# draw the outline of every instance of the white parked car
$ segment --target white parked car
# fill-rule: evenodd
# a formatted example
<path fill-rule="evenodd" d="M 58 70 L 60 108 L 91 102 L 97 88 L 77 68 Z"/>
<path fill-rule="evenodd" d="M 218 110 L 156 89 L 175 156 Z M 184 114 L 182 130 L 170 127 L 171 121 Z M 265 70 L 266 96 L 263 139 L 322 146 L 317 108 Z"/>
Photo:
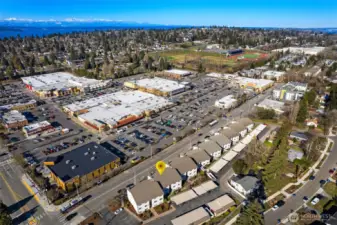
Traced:
<path fill-rule="evenodd" d="M 273 211 L 275 211 L 280 207 L 278 205 L 274 205 L 272 208 Z"/>
<path fill-rule="evenodd" d="M 118 209 L 113 213 L 116 215 L 123 211 L 123 208 L 120 208 Z"/>
<path fill-rule="evenodd" d="M 315 205 L 321 200 L 317 197 L 315 197 L 311 202 L 312 205 Z"/>

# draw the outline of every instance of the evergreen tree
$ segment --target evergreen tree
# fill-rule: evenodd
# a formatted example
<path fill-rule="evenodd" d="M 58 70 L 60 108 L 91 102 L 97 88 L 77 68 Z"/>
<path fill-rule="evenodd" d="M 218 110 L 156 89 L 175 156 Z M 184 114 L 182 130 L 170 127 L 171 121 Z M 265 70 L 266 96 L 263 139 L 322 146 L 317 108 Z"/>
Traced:
<path fill-rule="evenodd" d="M 3 225 L 12 225 L 13 223 L 12 219 L 8 211 L 8 209 L 6 205 L 1 201 L 0 202 L 0 224 Z"/>
<path fill-rule="evenodd" d="M 165 69 L 166 69 L 165 66 L 166 62 L 165 64 L 165 60 L 162 56 L 159 60 L 159 70 L 161 71 Z"/>
<path fill-rule="evenodd" d="M 299 106 L 300 106 L 299 109 L 296 121 L 299 123 L 304 123 L 304 122 L 306 119 L 308 115 L 308 104 L 305 98 L 304 98 L 302 99 L 301 100 Z"/>
<path fill-rule="evenodd" d="M 258 200 L 251 201 L 248 205 L 244 206 L 240 214 L 235 223 L 235 225 L 263 225 L 264 223 L 264 219 L 262 211 L 262 208 Z"/>

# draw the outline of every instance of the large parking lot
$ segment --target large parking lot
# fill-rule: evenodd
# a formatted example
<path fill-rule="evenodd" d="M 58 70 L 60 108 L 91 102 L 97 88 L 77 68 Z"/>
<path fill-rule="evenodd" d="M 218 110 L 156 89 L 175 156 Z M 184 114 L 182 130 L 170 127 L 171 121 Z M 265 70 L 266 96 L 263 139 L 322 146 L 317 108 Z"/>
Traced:
<path fill-rule="evenodd" d="M 124 154 L 131 160 L 141 156 L 148 157 L 152 154 L 156 154 L 175 142 L 180 138 L 190 134 L 191 131 L 200 129 L 201 127 L 206 126 L 212 121 L 227 113 L 227 111 L 214 107 L 214 101 L 226 95 L 240 92 L 237 88 L 229 86 L 226 81 L 221 81 L 214 82 L 214 78 L 204 77 L 194 81 L 194 89 L 180 94 L 173 97 L 173 99 L 177 104 L 171 108 L 164 111 L 147 119 L 143 119 L 118 129 L 117 131 L 111 131 L 107 132 L 107 136 L 102 139 L 109 142 L 110 144 Z"/>
<path fill-rule="evenodd" d="M 52 123 L 59 123 L 63 128 L 68 128 L 70 132 L 66 134 L 59 134 L 30 140 L 26 140 L 21 131 L 14 131 L 8 135 L 9 140 L 14 138 L 19 144 L 12 148 L 20 152 L 30 151 L 38 161 L 42 161 L 45 157 L 57 155 L 65 152 L 91 141 L 97 141 L 104 144 L 109 149 L 124 160 L 121 161 L 132 163 L 140 157 L 148 157 L 161 151 L 182 138 L 188 135 L 215 120 L 228 112 L 214 107 L 214 101 L 228 94 L 238 93 L 240 91 L 235 87 L 231 87 L 227 81 L 221 80 L 214 82 L 215 78 L 205 77 L 193 78 L 193 89 L 171 97 L 171 100 L 176 103 L 174 106 L 150 117 L 139 120 L 118 129 L 106 131 L 101 134 L 91 133 L 68 117 L 60 108 L 64 105 L 69 104 L 79 101 L 118 91 L 126 88 L 122 86 L 124 80 L 114 82 L 114 86 L 108 88 L 88 93 L 85 95 L 56 97 L 42 101 L 40 105 L 34 109 L 25 111 L 24 114 L 31 123 L 46 120 Z M 30 92 L 20 87 L 28 97 L 38 99 Z"/>

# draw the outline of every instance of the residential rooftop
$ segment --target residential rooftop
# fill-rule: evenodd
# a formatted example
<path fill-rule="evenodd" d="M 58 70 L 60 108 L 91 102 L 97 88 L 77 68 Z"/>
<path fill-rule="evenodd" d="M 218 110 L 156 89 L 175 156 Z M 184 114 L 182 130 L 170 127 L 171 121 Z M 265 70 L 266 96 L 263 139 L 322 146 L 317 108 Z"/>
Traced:
<path fill-rule="evenodd" d="M 258 181 L 259 180 L 255 177 L 251 176 L 242 176 L 244 177 L 237 176 L 239 177 L 234 177 L 233 180 L 237 183 L 241 185 L 245 190 L 249 190 L 253 189 L 256 185 L 256 184 Z"/>
<path fill-rule="evenodd" d="M 170 166 L 177 169 L 180 173 L 181 174 L 185 174 L 187 172 L 197 168 L 197 166 L 193 160 L 191 158 L 187 157 L 182 157 L 178 158 L 175 158 L 170 164 Z"/>
<path fill-rule="evenodd" d="M 165 188 L 174 183 L 181 181 L 181 177 L 177 171 L 176 169 L 171 168 L 167 167 L 161 175 L 157 171 L 154 176 L 154 180 L 159 182 L 163 188 Z"/>
<path fill-rule="evenodd" d="M 209 141 L 206 141 L 200 144 L 199 147 L 200 149 L 204 149 L 207 153 L 211 155 L 215 153 L 216 152 L 221 151 L 222 149 L 217 143 L 211 140 L 207 140 Z"/>
<path fill-rule="evenodd" d="M 198 150 L 194 150 L 187 152 L 187 155 L 193 159 L 197 164 L 198 162 L 198 164 L 208 160 L 211 160 L 211 158 L 205 151 L 201 149 L 196 149 Z"/>
<path fill-rule="evenodd" d="M 210 137 L 211 140 L 215 142 L 222 147 L 223 146 L 231 143 L 231 142 L 228 137 L 225 136 L 221 134 L 217 135 L 215 135 Z"/>
<path fill-rule="evenodd" d="M 164 195 L 163 191 L 158 182 L 157 181 L 149 180 L 145 180 L 137 184 L 132 188 L 129 190 L 131 193 L 134 199 L 138 206 L 139 205 L 147 202 L 157 197 Z"/>

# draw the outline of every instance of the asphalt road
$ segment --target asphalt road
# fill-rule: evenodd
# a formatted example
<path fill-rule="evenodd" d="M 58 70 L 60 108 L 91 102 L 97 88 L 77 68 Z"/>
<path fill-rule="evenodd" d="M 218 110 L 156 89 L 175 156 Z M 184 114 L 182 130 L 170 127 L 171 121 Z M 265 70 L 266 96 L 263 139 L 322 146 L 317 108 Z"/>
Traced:
<path fill-rule="evenodd" d="M 309 181 L 304 185 L 296 192 L 296 196 L 292 196 L 285 201 L 285 205 L 275 211 L 269 210 L 265 215 L 265 224 L 271 225 L 273 224 L 277 224 L 277 220 L 279 219 L 283 220 L 290 214 L 292 210 L 296 211 L 299 208 L 304 204 L 303 197 L 306 196 L 310 199 L 320 188 L 319 180 L 325 180 L 330 176 L 329 169 L 336 167 L 337 159 L 337 145 L 335 144 L 329 156 L 321 167 L 319 171 L 315 174 L 315 178 L 313 181 Z M 336 144 L 337 140 L 337 137 L 330 137 Z"/>
<path fill-rule="evenodd" d="M 35 199 L 27 190 L 21 181 L 21 168 L 14 163 L 2 164 L 0 171 L 0 197 L 4 203 L 8 206 L 15 225 L 33 225 L 38 224 L 45 225 L 49 225 L 53 224 L 57 225 L 61 224 L 57 221 L 52 219 L 51 218 L 38 203 Z"/>
<path fill-rule="evenodd" d="M 105 183 L 86 192 L 81 195 L 83 196 L 92 195 L 92 198 L 82 205 L 78 207 L 75 211 L 84 216 L 88 216 L 92 214 L 92 212 L 100 210 L 105 207 L 107 201 L 117 195 L 118 190 L 125 188 L 129 184 L 140 181 L 138 179 L 143 179 L 153 171 L 155 163 L 159 160 L 163 160 L 167 162 L 173 158 L 178 156 L 183 153 L 187 152 L 190 148 L 190 142 L 197 142 L 201 138 L 196 134 L 194 134 L 169 147 L 158 154 L 154 155 L 152 159 L 149 159 L 118 175 L 111 179 Z M 245 116 L 249 114 L 254 104 L 261 101 L 265 98 L 270 95 L 272 89 L 270 89 L 263 94 L 259 95 L 252 99 L 248 101 L 239 107 L 230 112 L 232 118 L 237 118 L 241 116 Z M 209 133 L 209 131 L 220 127 L 224 125 L 229 121 L 221 120 L 216 126 L 212 127 L 206 126 L 199 131 L 204 134 Z"/>

